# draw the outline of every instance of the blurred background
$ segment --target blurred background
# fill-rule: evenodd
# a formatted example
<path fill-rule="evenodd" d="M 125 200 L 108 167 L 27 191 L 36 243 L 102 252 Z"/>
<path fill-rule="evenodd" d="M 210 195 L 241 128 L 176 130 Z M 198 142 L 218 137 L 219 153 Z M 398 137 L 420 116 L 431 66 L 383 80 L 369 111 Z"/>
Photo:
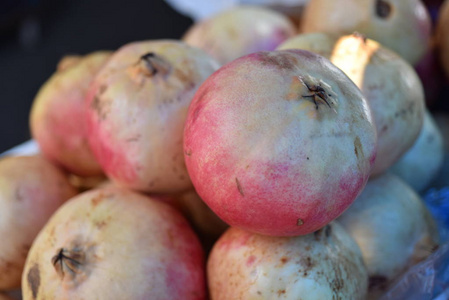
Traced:
<path fill-rule="evenodd" d="M 0 0 L 0 153 L 29 139 L 30 135 L 28 124 L 29 111 L 34 97 L 40 87 L 53 73 L 60 58 L 67 54 L 86 54 L 93 51 L 105 49 L 114 50 L 126 43 L 139 40 L 168 38 L 177 40 L 192 23 L 192 20 L 179 14 L 163 0 L 139 0 L 128 2 L 121 0 Z"/>

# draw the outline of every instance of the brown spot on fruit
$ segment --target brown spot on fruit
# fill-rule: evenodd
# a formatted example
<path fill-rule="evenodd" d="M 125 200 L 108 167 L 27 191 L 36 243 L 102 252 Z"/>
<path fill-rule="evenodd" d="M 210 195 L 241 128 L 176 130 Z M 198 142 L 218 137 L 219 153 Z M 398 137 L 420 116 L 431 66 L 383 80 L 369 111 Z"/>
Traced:
<path fill-rule="evenodd" d="M 36 299 L 39 290 L 40 284 L 40 274 L 39 265 L 35 263 L 32 268 L 28 271 L 27 277 L 27 281 L 30 289 L 31 289 L 33 299 Z"/>
<path fill-rule="evenodd" d="M 91 199 L 91 202 L 92 206 L 96 207 L 103 199 L 103 198 L 101 194 Z"/>
<path fill-rule="evenodd" d="M 273 54 L 269 52 L 263 52 L 259 52 L 258 56 L 262 64 L 262 65 L 269 66 L 273 66 L 278 68 L 281 69 L 291 70 L 296 68 L 295 60 L 297 60 L 291 55 L 286 53 L 282 55 L 277 54 Z"/>
<path fill-rule="evenodd" d="M 282 264 L 283 264 L 287 263 L 290 259 L 290 258 L 283 256 L 280 260 Z"/>
<path fill-rule="evenodd" d="M 354 141 L 354 152 L 356 156 L 359 161 L 363 161 L 364 159 L 364 155 L 362 145 L 359 137 L 356 137 Z"/>
<path fill-rule="evenodd" d="M 237 187 L 237 188 L 239 192 L 242 196 L 245 196 L 244 193 L 243 189 L 237 177 L 235 179 Z"/>
<path fill-rule="evenodd" d="M 286 290 L 284 289 L 280 290 L 277 291 L 278 296 L 282 296 L 281 295 L 286 293 Z"/>
<path fill-rule="evenodd" d="M 303 225 L 304 223 L 304 221 L 302 219 L 298 218 L 297 221 L 296 225 L 299 226 Z"/>

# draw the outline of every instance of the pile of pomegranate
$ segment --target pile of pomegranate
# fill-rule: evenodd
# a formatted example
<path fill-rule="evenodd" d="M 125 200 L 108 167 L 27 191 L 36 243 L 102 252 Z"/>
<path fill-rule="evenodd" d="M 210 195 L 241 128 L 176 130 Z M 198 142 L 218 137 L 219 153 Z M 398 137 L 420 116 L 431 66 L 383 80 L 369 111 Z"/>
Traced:
<path fill-rule="evenodd" d="M 82 56 L 62 57 L 57 69 L 37 93 L 30 115 L 30 130 L 40 149 L 39 155 L 0 158 L 0 233 L 4 237 L 0 247 L 0 299 L 171 299 L 175 300 L 316 299 L 379 299 L 409 268 L 426 259 L 441 244 L 436 223 L 419 194 L 440 174 L 444 153 L 444 137 L 431 109 L 449 80 L 449 0 L 443 2 L 434 26 L 427 8 L 420 0 L 310 0 L 298 15 L 284 15 L 285 10 L 259 6 L 236 7 L 193 25 L 180 40 L 133 41 L 114 51 L 98 51 Z"/>

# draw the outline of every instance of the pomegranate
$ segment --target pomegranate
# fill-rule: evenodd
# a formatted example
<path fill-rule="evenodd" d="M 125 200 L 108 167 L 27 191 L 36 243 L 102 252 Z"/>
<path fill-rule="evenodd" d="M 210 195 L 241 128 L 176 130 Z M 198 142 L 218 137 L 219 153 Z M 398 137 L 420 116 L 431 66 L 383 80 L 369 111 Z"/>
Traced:
<path fill-rule="evenodd" d="M 414 145 L 390 168 L 390 171 L 400 177 L 414 189 L 419 192 L 423 192 L 438 175 L 442 167 L 444 158 L 444 148 L 443 137 L 433 117 L 429 111 L 426 111 L 424 118 L 424 123 L 420 134 Z"/>
<path fill-rule="evenodd" d="M 355 240 L 360 247 L 370 278 L 370 297 L 374 298 L 386 290 L 391 282 L 409 267 L 426 258 L 438 244 L 438 234 L 435 223 L 425 205 L 413 189 L 396 176 L 388 173 L 369 181 L 362 193 L 353 204 L 338 220 Z"/>
<path fill-rule="evenodd" d="M 182 147 L 183 129 L 188 107 L 194 94 L 201 83 L 217 68 L 218 64 L 202 51 L 180 42 L 166 40 L 136 42 L 128 44 L 119 49 L 97 75 L 93 81 L 87 96 L 88 137 L 91 148 L 107 176 L 121 186 L 140 191 L 158 193 L 176 193 L 192 187 L 185 165 Z"/>
<path fill-rule="evenodd" d="M 361 33 L 368 38 L 372 39 L 393 50 L 406 60 L 412 65 L 418 62 L 427 50 L 429 45 L 431 30 L 431 20 L 428 12 L 423 3 L 419 0 L 356 0 L 311 0 L 306 7 L 304 14 L 301 28 L 303 33 L 314 32 L 325 32 L 340 35 L 350 34 L 356 31 Z"/>
<path fill-rule="evenodd" d="M 111 53 L 107 51 L 98 51 L 82 57 L 76 56 L 68 56 L 62 59 L 58 66 L 58 70 L 52 76 L 40 89 L 33 102 L 30 114 L 30 125 L 32 136 L 37 142 L 43 155 L 53 162 L 61 166 L 72 173 L 83 176 L 93 176 L 102 174 L 102 170 L 87 144 L 84 102 L 89 85 L 95 75 L 108 59 Z"/>
<path fill-rule="evenodd" d="M 219 217 L 232 226 L 263 234 L 285 236 L 306 234 L 321 228 L 341 214 L 353 201 L 363 188 L 369 176 L 375 159 L 376 145 L 376 132 L 368 105 L 360 91 L 348 77 L 326 59 L 311 52 L 299 50 L 259 52 L 240 58 L 222 67 L 206 80 L 195 95 L 189 110 L 184 133 L 184 153 L 189 174 L 199 195 Z"/>
<path fill-rule="evenodd" d="M 41 156 L 18 156 L 16 157 L 3 157 L 0 161 L 0 235 L 4 237 L 0 247 L 0 291 L 14 289 L 20 287 L 22 273 L 28 251 L 34 239 L 53 213 L 67 200 L 75 195 L 76 191 L 70 184 L 65 174 Z"/>
<path fill-rule="evenodd" d="M 245 299 L 305 299 L 309 300 L 342 299 L 364 300 L 367 291 L 368 277 L 359 247 L 340 225 L 334 222 L 315 232 L 307 235 L 296 237 L 272 237 L 255 234 L 235 228 L 229 229 L 216 243 L 210 255 L 207 266 L 209 287 L 212 300 Z"/>
<path fill-rule="evenodd" d="M 263 50 L 269 51 L 273 50 L 282 42 L 296 33 L 295 27 L 286 16 L 273 10 L 266 8 L 254 6 L 238 6 L 195 24 L 190 28 L 182 40 L 191 45 L 202 49 L 216 59 L 219 63 L 224 64 L 244 55 Z"/>
<path fill-rule="evenodd" d="M 177 211 L 166 204 L 140 194 L 114 187 L 88 191 L 70 200 L 55 213 L 33 243 L 24 269 L 22 283 L 23 299 L 174 299 L 205 299 L 205 285 L 204 256 L 200 243 L 186 221 Z"/>

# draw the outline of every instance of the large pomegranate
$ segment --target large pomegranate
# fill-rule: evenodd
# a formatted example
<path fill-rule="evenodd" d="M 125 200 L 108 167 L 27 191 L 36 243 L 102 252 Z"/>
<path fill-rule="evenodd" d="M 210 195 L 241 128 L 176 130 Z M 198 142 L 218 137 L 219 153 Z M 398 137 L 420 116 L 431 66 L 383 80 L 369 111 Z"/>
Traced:
<path fill-rule="evenodd" d="M 370 109 L 360 91 L 348 77 L 326 59 L 310 52 L 299 50 L 259 52 L 238 59 L 224 66 L 207 79 L 198 91 L 189 109 L 184 136 L 184 152 L 189 173 L 199 195 L 217 215 L 231 225 L 256 232 L 271 235 L 293 235 L 306 234 L 322 227 L 342 213 L 362 190 L 369 176 L 375 159 L 376 145 L 376 131 L 371 116 Z"/>

